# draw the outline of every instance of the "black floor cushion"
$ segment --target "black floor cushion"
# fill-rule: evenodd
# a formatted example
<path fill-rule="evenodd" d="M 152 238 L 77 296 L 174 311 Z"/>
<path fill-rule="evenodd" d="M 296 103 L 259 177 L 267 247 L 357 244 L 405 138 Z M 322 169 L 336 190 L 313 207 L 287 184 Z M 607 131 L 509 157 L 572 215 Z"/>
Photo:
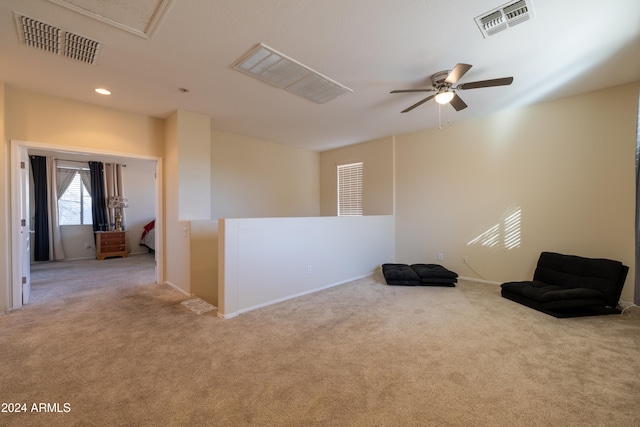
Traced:
<path fill-rule="evenodd" d="M 410 267 L 417 273 L 420 278 L 422 283 L 429 284 L 452 284 L 456 282 L 458 275 L 442 266 L 437 264 L 412 264 Z"/>
<path fill-rule="evenodd" d="M 446 286 L 451 287 L 456 285 L 458 275 L 438 264 L 415 264 L 411 265 L 403 264 L 393 264 L 390 263 L 382 265 L 383 274 L 388 285 L 397 285 L 414 286 L 418 285 L 427 286 Z"/>
<path fill-rule="evenodd" d="M 420 279 L 416 272 L 407 265 L 405 264 L 383 264 L 382 267 L 383 274 L 388 285 L 396 285 L 415 286 L 420 284 Z"/>

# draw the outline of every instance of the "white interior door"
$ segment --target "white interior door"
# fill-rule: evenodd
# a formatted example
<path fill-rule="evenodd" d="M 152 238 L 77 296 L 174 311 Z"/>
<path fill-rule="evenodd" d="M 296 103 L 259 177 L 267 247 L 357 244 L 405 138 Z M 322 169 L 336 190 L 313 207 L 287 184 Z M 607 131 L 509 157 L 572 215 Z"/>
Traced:
<path fill-rule="evenodd" d="M 30 297 L 30 262 L 31 258 L 30 253 L 30 241 L 31 237 L 30 228 L 29 201 L 29 185 L 30 181 L 29 170 L 29 157 L 26 148 L 22 147 L 20 151 L 20 219 L 20 237 L 21 271 L 20 275 L 22 284 L 22 304 L 27 304 Z"/>

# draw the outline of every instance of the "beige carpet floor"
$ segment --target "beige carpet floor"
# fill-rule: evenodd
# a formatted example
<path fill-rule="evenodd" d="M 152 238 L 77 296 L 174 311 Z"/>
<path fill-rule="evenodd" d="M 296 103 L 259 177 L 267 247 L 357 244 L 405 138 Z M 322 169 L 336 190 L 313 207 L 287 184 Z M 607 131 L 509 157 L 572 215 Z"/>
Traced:
<path fill-rule="evenodd" d="M 56 263 L 67 269 L 62 287 L 38 290 L 38 282 L 49 270 L 34 271 L 34 302 L 25 308 L 0 317 L 0 402 L 27 404 L 26 413 L 0 413 L 0 425 L 7 426 L 144 426 L 148 425 L 237 426 L 640 426 L 640 311 L 635 307 L 623 316 L 617 315 L 559 320 L 501 298 L 497 286 L 462 281 L 456 288 L 386 286 L 381 274 L 223 320 L 213 312 L 197 315 L 180 304 L 186 297 L 166 285 L 153 285 L 153 268 L 145 256 L 96 262 Z M 58 404 L 61 412 L 32 412 L 33 403 Z M 104 267 L 118 265 L 119 271 Z"/>

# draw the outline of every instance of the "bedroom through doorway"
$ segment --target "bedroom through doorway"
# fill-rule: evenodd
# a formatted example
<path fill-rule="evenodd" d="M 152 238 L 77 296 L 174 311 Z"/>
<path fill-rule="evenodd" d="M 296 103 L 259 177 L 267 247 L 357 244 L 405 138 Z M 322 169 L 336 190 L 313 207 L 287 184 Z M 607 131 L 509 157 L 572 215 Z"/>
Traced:
<path fill-rule="evenodd" d="M 88 161 L 122 165 L 123 194 L 129 202 L 127 207 L 122 209 L 125 225 L 122 230 L 126 236 L 126 257 L 106 257 L 102 260 L 96 259 L 96 241 L 91 221 L 68 220 L 60 222 L 59 229 L 64 255 L 63 259 L 40 261 L 34 259 L 33 243 L 35 232 L 33 225 L 35 214 L 34 209 L 33 178 L 31 174 L 28 192 L 24 197 L 12 186 L 12 200 L 15 206 L 23 197 L 27 200 L 29 214 L 28 218 L 29 248 L 26 253 L 19 248 L 12 253 L 21 255 L 22 272 L 13 275 L 13 308 L 19 308 L 22 304 L 48 303 L 60 298 L 68 298 L 76 293 L 97 292 L 147 284 L 161 283 L 162 248 L 152 243 L 162 219 L 159 214 L 161 160 L 150 157 L 133 157 L 117 153 L 78 151 L 64 147 L 52 147 L 48 145 L 12 141 L 12 149 L 23 150 L 30 156 L 50 156 L 56 159 L 56 164 L 71 165 L 79 170 L 84 168 Z M 26 300 L 23 290 L 26 275 L 28 279 L 30 291 Z M 145 243 L 156 250 L 140 244 L 143 232 L 146 236 Z M 157 226 L 150 229 L 150 223 Z M 14 237 L 17 230 L 11 230 Z"/>

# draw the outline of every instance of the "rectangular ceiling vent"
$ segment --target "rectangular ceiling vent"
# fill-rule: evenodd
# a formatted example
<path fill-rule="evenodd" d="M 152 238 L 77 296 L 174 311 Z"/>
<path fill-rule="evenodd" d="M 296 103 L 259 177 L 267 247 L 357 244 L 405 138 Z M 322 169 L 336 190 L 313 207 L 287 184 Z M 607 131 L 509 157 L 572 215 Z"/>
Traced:
<path fill-rule="evenodd" d="M 19 14 L 15 14 L 18 31 L 21 41 L 26 45 L 42 50 L 72 59 L 95 65 L 100 48 L 100 43 L 98 42 L 51 25 Z"/>
<path fill-rule="evenodd" d="M 532 4 L 531 0 L 520 0 L 508 3 L 475 18 L 477 24 L 484 37 L 486 38 L 528 20 L 534 16 Z"/>
<path fill-rule="evenodd" d="M 318 104 L 324 103 L 334 99 L 346 93 L 353 92 L 352 90 L 284 55 L 263 44 L 259 44 L 234 64 L 233 68 L 239 71 L 277 87 L 288 91 Z"/>

